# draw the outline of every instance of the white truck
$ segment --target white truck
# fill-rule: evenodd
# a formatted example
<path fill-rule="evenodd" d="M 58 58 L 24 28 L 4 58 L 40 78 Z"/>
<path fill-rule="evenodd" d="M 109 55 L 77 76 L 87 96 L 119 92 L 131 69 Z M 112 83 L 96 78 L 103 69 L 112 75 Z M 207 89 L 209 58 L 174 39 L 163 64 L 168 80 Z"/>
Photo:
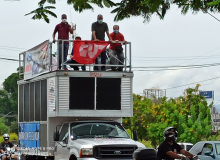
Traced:
<path fill-rule="evenodd" d="M 104 160 L 118 159 L 123 160 L 130 160 L 134 151 L 139 148 L 146 148 L 143 144 L 138 142 L 136 132 L 133 134 L 134 139 L 132 140 L 122 125 L 122 117 L 129 117 L 133 116 L 133 97 L 132 86 L 133 72 L 129 71 L 123 72 L 102 72 L 86 71 L 78 72 L 61 70 L 57 70 L 40 75 L 28 80 L 22 80 L 18 81 L 19 105 L 18 111 L 19 131 L 19 150 L 22 160 L 44 159 L 57 160 L 93 160 L 97 159 Z M 24 61 L 26 56 L 24 52 L 24 58 Z"/>

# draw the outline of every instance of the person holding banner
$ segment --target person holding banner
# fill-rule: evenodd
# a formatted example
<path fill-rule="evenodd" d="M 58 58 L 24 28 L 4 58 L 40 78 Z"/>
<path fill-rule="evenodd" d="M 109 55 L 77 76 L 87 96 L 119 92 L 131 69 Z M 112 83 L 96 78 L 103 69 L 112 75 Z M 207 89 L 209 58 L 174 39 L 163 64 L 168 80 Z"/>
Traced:
<path fill-rule="evenodd" d="M 67 19 L 67 17 L 64 13 L 61 17 L 62 22 L 57 25 L 56 25 L 55 29 L 53 33 L 53 43 L 55 43 L 55 36 L 58 31 L 58 39 L 61 40 L 69 40 L 69 33 L 73 34 L 73 28 L 68 24 Z M 64 41 L 63 52 L 63 62 L 66 62 L 68 53 L 69 46 L 69 42 L 68 41 Z M 62 41 L 60 41 L 59 44 L 59 69 L 61 69 L 62 55 Z M 66 65 L 64 65 L 64 70 L 69 70 L 66 67 Z"/>
<path fill-rule="evenodd" d="M 109 34 L 109 31 L 107 23 L 103 22 L 103 17 L 100 13 L 97 17 L 97 21 L 93 23 L 92 24 L 92 40 L 97 41 L 95 42 L 101 41 L 105 41 L 105 33 L 106 33 L 109 39 L 110 42 L 111 40 L 111 38 Z M 105 50 L 101 52 L 101 64 L 106 64 L 106 52 Z M 106 69 L 105 66 L 102 66 L 101 69 L 103 71 L 107 70 Z M 97 65 L 96 67 L 95 65 L 94 70 L 96 70 L 97 72 L 98 68 Z M 96 57 L 95 64 L 98 64 L 98 60 Z"/>
<path fill-rule="evenodd" d="M 74 57 L 74 49 L 73 47 L 72 52 L 70 56 L 70 58 L 67 62 L 67 64 L 79 64 L 73 59 Z M 76 71 L 80 70 L 79 69 L 79 67 L 74 65 L 70 65 L 70 67 L 74 69 Z M 77 40 L 81 40 L 81 37 L 80 36 L 76 36 L 75 38 L 75 42 Z M 82 71 L 85 71 L 86 70 L 85 66 L 81 66 Z"/>
<path fill-rule="evenodd" d="M 124 63 L 124 56 L 123 49 L 121 43 L 118 43 L 118 41 L 123 41 L 125 44 L 126 42 L 124 38 L 123 33 L 122 35 L 119 31 L 119 27 L 118 25 L 114 25 L 113 27 L 113 31 L 110 35 L 111 39 L 117 43 L 111 43 L 109 49 L 110 60 L 110 64 L 117 65 L 117 62 L 118 60 L 119 64 L 118 62 L 119 65 L 123 65 Z M 112 67 L 110 68 L 114 71 L 123 71 L 123 67 L 118 67 L 118 70 L 116 67 Z"/>

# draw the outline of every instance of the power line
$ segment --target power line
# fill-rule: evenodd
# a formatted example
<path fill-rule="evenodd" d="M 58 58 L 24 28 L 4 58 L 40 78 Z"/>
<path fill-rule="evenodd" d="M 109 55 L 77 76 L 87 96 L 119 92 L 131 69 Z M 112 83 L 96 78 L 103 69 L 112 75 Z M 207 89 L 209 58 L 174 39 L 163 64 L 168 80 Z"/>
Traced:
<path fill-rule="evenodd" d="M 220 100 L 218 100 L 217 103 L 213 104 L 213 106 L 217 104 L 218 104 L 218 103 Z"/>
<path fill-rule="evenodd" d="M 0 57 L 0 59 L 5 60 L 15 61 L 19 61 L 20 60 L 14 59 L 4 58 Z"/>
<path fill-rule="evenodd" d="M 191 56 L 177 57 L 169 56 L 171 57 L 166 56 L 168 57 L 163 57 L 157 56 L 159 57 L 154 57 L 140 56 L 141 57 L 137 56 L 133 56 L 132 59 L 135 58 L 141 58 L 141 59 L 145 58 L 150 59 L 150 58 L 155 59 L 160 58 L 171 59 L 175 58 L 174 59 L 178 58 L 177 59 L 183 58 L 187 58 L 187 59 L 191 57 L 192 59 L 192 57 L 196 58 L 200 58 L 198 57 L 203 58 L 207 58 L 211 56 Z M 218 54 L 216 57 L 220 57 Z M 219 51 L 218 53 L 220 53 Z"/>
<path fill-rule="evenodd" d="M 210 64 L 212 65 L 200 65 L 194 66 L 196 65 L 192 66 L 194 65 L 188 66 L 180 66 L 172 67 L 168 66 L 163 68 L 161 67 L 151 67 L 153 68 L 145 67 L 132 67 L 135 68 L 146 68 L 148 69 L 140 70 L 132 70 L 135 71 L 146 71 L 144 72 L 149 71 L 160 71 L 169 70 L 173 70 L 188 69 L 201 68 L 210 67 L 219 66 L 220 64 L 212 64 L 214 65 Z M 161 68 L 159 69 L 153 69 L 155 68 Z"/>
<path fill-rule="evenodd" d="M 17 47 L 5 46 L 0 45 L 0 47 L 5 47 L 9 48 L 22 49 L 26 50 L 28 49 Z"/>
<path fill-rule="evenodd" d="M 142 67 L 131 67 L 134 68 L 180 68 L 195 67 L 201 67 L 205 66 L 203 67 L 208 66 L 215 66 L 220 65 L 220 63 L 214 63 L 210 64 L 206 64 L 196 65 L 192 65 L 178 66 L 156 66 Z"/>
<path fill-rule="evenodd" d="M 220 22 L 220 20 L 213 15 L 207 11 L 203 9 L 202 10 L 206 13 L 207 13 L 218 21 Z"/>
<path fill-rule="evenodd" d="M 183 90 L 180 90 L 172 92 L 166 91 L 167 95 L 168 94 L 180 92 L 183 92 Z M 220 80 L 216 80 L 216 81 L 209 83 L 203 84 L 200 86 L 204 86 L 218 82 Z M 173 89 L 186 86 L 187 84 L 185 85 L 183 85 L 179 86 L 166 89 L 166 90 Z M 200 81 L 199 82 L 191 83 L 187 85 L 189 85 L 199 83 L 200 83 L 204 81 Z M 218 79 L 218 77 L 215 77 L 215 78 L 204 80 L 205 81 L 211 80 L 214 79 Z M 219 76 L 219 78 L 220 78 L 220 77 Z"/>
<path fill-rule="evenodd" d="M 213 78 L 200 81 L 187 84 L 173 87 L 165 89 L 167 90 L 181 87 L 189 85 L 203 82 L 216 79 L 220 78 L 220 76 L 216 77 Z"/>
<path fill-rule="evenodd" d="M 17 51 L 21 52 L 21 50 L 12 49 L 4 48 L 0 48 L 0 49 L 5 50 Z"/>
<path fill-rule="evenodd" d="M 147 59 L 141 58 L 143 59 L 132 59 L 132 61 L 137 62 L 137 61 L 140 62 L 146 62 L 161 61 L 172 61 L 176 60 L 174 61 L 181 60 L 190 60 L 193 58 L 183 59 Z M 220 56 L 215 56 L 217 57 L 203 57 L 199 58 L 199 57 L 196 59 L 204 59 L 211 58 L 209 59 L 214 58 L 220 58 Z"/>
<path fill-rule="evenodd" d="M 218 49 L 215 49 L 206 53 L 202 54 L 201 56 L 208 54 L 209 54 L 216 51 L 220 49 L 220 48 L 216 48 Z M 156 75 L 152 77 L 149 78 L 155 78 L 169 73 L 173 71 L 170 71 L 170 72 L 158 75 Z M 135 82 L 139 82 L 145 79 L 140 79 L 142 77 L 144 77 L 149 75 L 151 74 L 149 74 L 145 75 L 140 77 L 139 76 L 139 81 L 137 81 Z M 209 56 L 208 57 L 215 55 L 217 53 L 215 53 Z M 191 61 L 195 59 L 195 58 L 190 59 L 192 60 L 188 60 Z M 187 60 L 186 62 L 182 62 L 181 64 L 188 62 Z M 196 62 L 201 60 L 196 60 L 198 61 L 193 61 Z M 191 63 L 193 63 L 192 61 Z M 161 71 L 163 71 L 162 69 Z"/>

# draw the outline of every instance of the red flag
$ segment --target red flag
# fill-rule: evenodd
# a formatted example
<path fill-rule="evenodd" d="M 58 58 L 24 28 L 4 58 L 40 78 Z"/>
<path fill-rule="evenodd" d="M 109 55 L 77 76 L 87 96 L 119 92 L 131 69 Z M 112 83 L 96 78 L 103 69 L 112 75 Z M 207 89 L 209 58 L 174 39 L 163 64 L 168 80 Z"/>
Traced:
<path fill-rule="evenodd" d="M 103 41 L 97 41 L 99 42 L 91 41 L 85 41 L 75 40 L 74 42 L 73 53 L 74 57 L 73 57 L 75 61 L 81 64 L 91 64 L 95 63 L 95 60 L 100 53 L 106 49 L 106 48 L 109 44 L 109 42 Z"/>

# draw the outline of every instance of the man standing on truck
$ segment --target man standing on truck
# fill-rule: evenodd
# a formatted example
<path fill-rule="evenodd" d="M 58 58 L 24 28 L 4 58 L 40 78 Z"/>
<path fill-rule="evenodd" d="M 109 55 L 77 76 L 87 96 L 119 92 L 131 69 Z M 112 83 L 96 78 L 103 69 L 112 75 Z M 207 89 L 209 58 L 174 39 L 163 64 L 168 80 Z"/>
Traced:
<path fill-rule="evenodd" d="M 119 31 L 119 27 L 118 25 L 114 25 L 113 27 L 113 31 L 110 35 L 111 39 L 117 43 L 111 43 L 110 46 L 109 50 L 110 60 L 110 64 L 112 64 L 116 65 L 117 63 L 117 61 L 119 61 L 119 65 L 123 65 L 124 63 L 124 56 L 123 49 L 121 43 L 118 43 L 118 41 L 124 41 L 125 44 L 126 42 L 124 38 L 123 33 L 122 35 Z M 115 70 L 122 71 L 123 69 L 123 67 L 118 67 L 118 69 L 115 67 L 111 67 L 113 71 L 117 71 Z"/>
<path fill-rule="evenodd" d="M 11 148 L 15 148 L 16 152 L 18 150 L 16 146 L 13 146 L 15 145 L 10 142 L 9 141 L 9 133 L 8 135 L 7 133 L 3 135 L 4 142 L 1 143 L 0 148 L 0 152 L 5 155 L 2 156 L 2 160 L 6 160 L 7 159 L 6 155 L 7 157 L 7 154 L 4 154 L 6 150 L 4 150 L 8 147 Z M 17 156 L 15 156 L 14 159 L 17 160 Z"/>
<path fill-rule="evenodd" d="M 195 156 L 189 152 L 185 150 L 178 144 L 176 142 L 178 134 L 177 129 L 173 127 L 169 127 L 165 129 L 163 135 L 164 135 L 165 141 L 162 142 L 158 148 L 157 157 L 158 160 L 169 160 L 180 159 L 184 159 L 184 157 L 177 154 L 177 152 L 178 152 L 184 155 L 188 158 L 193 158 L 198 159 L 198 156 Z"/>
<path fill-rule="evenodd" d="M 53 43 L 55 43 L 55 35 L 57 31 L 58 33 L 58 39 L 61 40 L 69 40 L 69 33 L 73 34 L 73 28 L 68 24 L 67 19 L 67 17 L 64 13 L 61 17 L 62 22 L 57 25 L 56 25 L 55 29 L 53 33 Z M 63 62 L 66 62 L 68 53 L 69 46 L 69 42 L 68 41 L 64 41 L 63 52 Z M 59 69 L 61 69 L 62 55 L 62 41 L 59 41 Z M 64 65 L 64 70 L 67 70 L 66 65 Z"/>
<path fill-rule="evenodd" d="M 92 24 L 92 40 L 96 41 L 97 43 L 100 39 L 100 41 L 105 41 L 105 32 L 111 42 L 111 38 L 109 34 L 109 31 L 107 23 L 103 22 L 103 17 L 100 13 L 97 17 L 97 21 L 93 23 Z M 102 53 L 101 51 L 101 64 L 106 64 L 106 53 L 105 49 Z M 103 71 L 105 71 L 106 70 L 105 66 L 102 66 L 101 69 Z M 98 60 L 96 57 L 95 64 L 98 64 Z M 95 65 L 94 70 L 98 70 L 98 67 L 96 66 Z"/>

